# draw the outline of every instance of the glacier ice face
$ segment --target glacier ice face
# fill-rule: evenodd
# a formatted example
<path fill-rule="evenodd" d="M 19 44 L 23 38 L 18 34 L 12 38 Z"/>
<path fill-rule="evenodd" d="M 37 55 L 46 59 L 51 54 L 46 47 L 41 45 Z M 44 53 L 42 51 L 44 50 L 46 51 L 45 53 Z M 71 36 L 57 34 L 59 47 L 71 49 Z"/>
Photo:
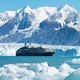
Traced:
<path fill-rule="evenodd" d="M 39 47 L 40 46 L 46 50 L 50 50 L 54 52 L 55 52 L 54 56 L 80 56 L 80 47 L 78 46 L 60 46 L 54 45 L 56 46 L 51 45 L 47 45 L 46 43 L 46 45 L 42 44 L 43 45 L 32 43 L 30 44 L 35 47 Z M 16 56 L 16 52 L 17 50 L 18 49 L 24 46 L 24 43 L 0 43 L 0 56 Z M 28 42 L 27 45 L 27 46 L 31 47 Z M 74 60 L 71 62 L 75 61 L 77 60 Z"/>

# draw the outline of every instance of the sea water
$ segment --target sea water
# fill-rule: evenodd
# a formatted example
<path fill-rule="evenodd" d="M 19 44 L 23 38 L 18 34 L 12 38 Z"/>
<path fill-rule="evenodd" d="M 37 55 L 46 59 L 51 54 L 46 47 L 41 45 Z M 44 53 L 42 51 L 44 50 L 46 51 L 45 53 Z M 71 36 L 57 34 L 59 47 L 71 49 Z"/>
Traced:
<path fill-rule="evenodd" d="M 67 63 L 73 68 L 79 68 L 80 66 L 79 64 L 73 64 L 69 62 L 71 60 L 75 58 L 77 59 L 80 58 L 79 56 L 73 56 L 69 57 L 71 56 L 67 57 L 61 57 L 57 56 L 59 57 L 51 56 L 11 56 L 13 57 L 7 56 L 0 56 L 0 66 L 2 66 L 6 64 L 10 64 L 23 63 L 39 63 L 46 62 L 50 65 L 48 66 L 54 66 L 58 68 L 61 64 L 66 63 Z"/>

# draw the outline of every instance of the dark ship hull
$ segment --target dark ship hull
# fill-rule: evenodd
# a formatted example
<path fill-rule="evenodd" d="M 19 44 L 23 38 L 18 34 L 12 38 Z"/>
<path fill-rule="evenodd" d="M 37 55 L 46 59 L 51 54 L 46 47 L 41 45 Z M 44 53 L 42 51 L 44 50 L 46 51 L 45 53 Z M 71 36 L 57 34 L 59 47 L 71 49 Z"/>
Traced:
<path fill-rule="evenodd" d="M 16 56 L 52 56 L 56 53 L 54 52 L 47 52 L 43 53 L 17 53 Z"/>

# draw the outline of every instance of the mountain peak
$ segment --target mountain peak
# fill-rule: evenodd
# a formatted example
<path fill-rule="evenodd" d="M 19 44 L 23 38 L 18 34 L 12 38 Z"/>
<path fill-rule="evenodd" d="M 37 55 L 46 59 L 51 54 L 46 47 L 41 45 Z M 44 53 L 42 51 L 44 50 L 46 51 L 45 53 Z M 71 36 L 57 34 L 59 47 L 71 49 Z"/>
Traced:
<path fill-rule="evenodd" d="M 32 9 L 28 6 L 24 7 L 20 12 L 29 13 L 30 15 L 31 10 Z"/>
<path fill-rule="evenodd" d="M 72 8 L 67 4 L 66 4 L 62 7 L 67 8 Z"/>
<path fill-rule="evenodd" d="M 31 9 L 29 6 L 27 6 L 24 8 L 24 12 L 28 12 L 32 10 Z"/>
<path fill-rule="evenodd" d="M 30 10 L 32 9 L 28 6 L 27 6 L 24 8 Z"/>
<path fill-rule="evenodd" d="M 76 10 L 72 7 L 67 4 L 64 5 L 58 8 L 58 11 L 67 11 L 65 12 L 69 11 L 74 12 L 72 11 L 76 12 Z"/>

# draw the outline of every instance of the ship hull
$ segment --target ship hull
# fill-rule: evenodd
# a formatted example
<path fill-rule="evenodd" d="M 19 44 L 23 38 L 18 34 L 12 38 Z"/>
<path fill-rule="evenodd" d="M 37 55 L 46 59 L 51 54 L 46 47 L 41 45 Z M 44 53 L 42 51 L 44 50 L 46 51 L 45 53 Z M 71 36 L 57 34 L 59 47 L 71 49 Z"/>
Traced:
<path fill-rule="evenodd" d="M 44 51 L 46 50 L 41 47 L 35 47 L 37 48 L 31 47 L 32 48 L 24 47 L 23 47 L 19 49 L 16 51 L 16 56 L 50 56 L 54 55 L 55 52 L 51 51 Z"/>
<path fill-rule="evenodd" d="M 52 56 L 56 53 L 54 52 L 47 52 L 43 53 L 17 53 L 16 56 Z"/>

